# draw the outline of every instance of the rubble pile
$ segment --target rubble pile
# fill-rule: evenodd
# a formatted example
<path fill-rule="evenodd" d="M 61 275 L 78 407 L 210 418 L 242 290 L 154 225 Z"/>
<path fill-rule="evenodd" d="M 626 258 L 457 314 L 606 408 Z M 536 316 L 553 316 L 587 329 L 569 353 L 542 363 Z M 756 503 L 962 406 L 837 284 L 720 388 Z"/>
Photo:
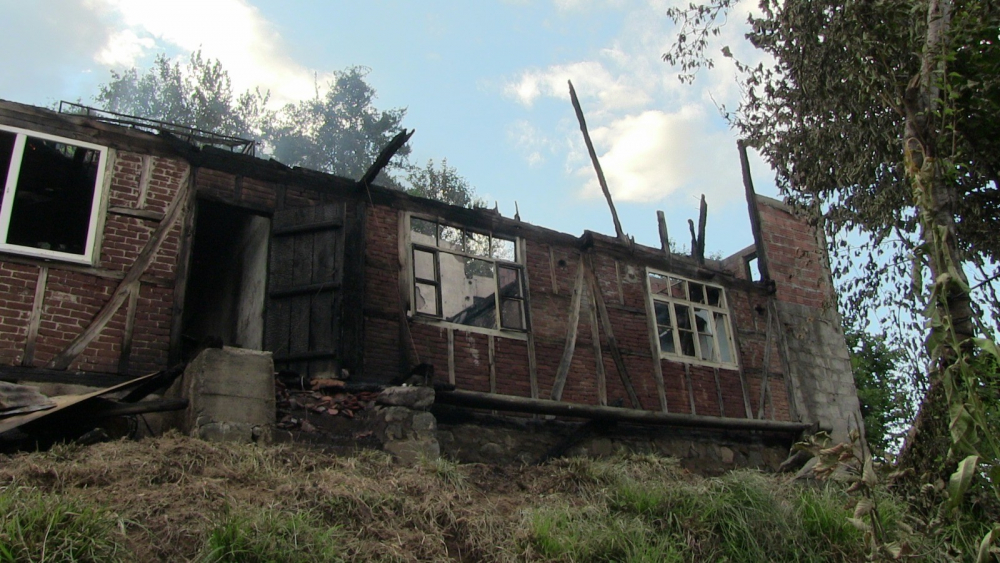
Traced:
<path fill-rule="evenodd" d="M 378 392 L 364 392 L 352 393 L 345 390 L 345 381 L 336 379 L 313 379 L 307 385 L 297 386 L 276 378 L 275 386 L 278 428 L 286 430 L 298 430 L 306 432 L 317 432 L 316 426 L 309 421 L 309 415 L 354 418 L 360 411 L 373 408 Z"/>

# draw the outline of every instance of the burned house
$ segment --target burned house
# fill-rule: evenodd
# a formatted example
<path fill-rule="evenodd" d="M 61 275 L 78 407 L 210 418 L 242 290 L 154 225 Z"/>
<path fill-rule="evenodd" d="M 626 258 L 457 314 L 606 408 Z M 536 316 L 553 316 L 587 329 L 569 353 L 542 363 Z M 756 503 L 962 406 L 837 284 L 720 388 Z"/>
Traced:
<path fill-rule="evenodd" d="M 314 171 L 291 168 L 232 149 L 240 140 L 183 136 L 176 131 L 54 111 L 0 101 L 0 167 L 6 181 L 0 214 L 0 373 L 5 381 L 58 381 L 97 386 L 162 369 L 189 358 L 206 339 L 219 339 L 228 346 L 272 352 L 275 368 L 318 378 L 348 376 L 353 383 L 384 384 L 418 364 L 431 364 L 438 380 L 455 386 L 437 397 L 442 405 L 521 414 L 521 418 L 613 419 L 677 432 L 681 429 L 736 443 L 761 435 L 779 435 L 785 445 L 807 428 L 828 428 L 841 438 L 854 423 L 858 405 L 820 233 L 783 203 L 749 193 L 756 243 L 726 260 L 698 260 L 587 231 L 578 237 L 522 222 L 489 210 L 461 208 Z M 761 276 L 750 277 L 751 260 L 759 262 Z"/>

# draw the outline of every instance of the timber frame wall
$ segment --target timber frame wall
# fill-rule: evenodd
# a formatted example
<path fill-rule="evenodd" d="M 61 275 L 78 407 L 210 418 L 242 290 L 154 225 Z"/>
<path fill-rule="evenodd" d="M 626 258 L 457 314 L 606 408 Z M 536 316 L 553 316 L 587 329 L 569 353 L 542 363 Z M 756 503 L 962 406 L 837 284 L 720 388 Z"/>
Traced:
<path fill-rule="evenodd" d="M 155 135 L 9 102 L 0 102 L 0 123 L 110 147 L 98 258 L 93 266 L 80 266 L 0 253 L 0 362 L 6 375 L 17 370 L 84 372 L 83 380 L 111 374 L 134 375 L 164 368 L 179 358 L 180 325 L 190 261 L 196 199 L 217 201 L 269 218 L 282 209 L 344 203 L 343 300 L 341 362 L 355 380 L 382 384 L 418 363 L 433 363 L 438 381 L 449 379 L 460 390 L 703 416 L 829 423 L 798 407 L 808 386 L 787 351 L 787 333 L 795 328 L 779 323 L 778 310 L 783 300 L 820 311 L 830 309 L 832 290 L 820 240 L 804 219 L 771 206 L 758 217 L 770 257 L 770 281 L 748 281 L 744 259 L 758 250 L 753 246 L 724 261 L 699 261 L 590 232 L 578 238 L 501 216 L 490 210 L 460 208 L 333 176 L 217 149 L 194 147 L 166 135 Z M 411 267 L 405 234 L 411 214 L 515 240 L 524 278 L 528 331 L 478 330 L 413 318 Z M 659 358 L 646 277 L 649 268 L 724 288 L 735 347 L 735 363 L 723 366 Z M 820 279 L 820 285 L 797 281 Z"/>

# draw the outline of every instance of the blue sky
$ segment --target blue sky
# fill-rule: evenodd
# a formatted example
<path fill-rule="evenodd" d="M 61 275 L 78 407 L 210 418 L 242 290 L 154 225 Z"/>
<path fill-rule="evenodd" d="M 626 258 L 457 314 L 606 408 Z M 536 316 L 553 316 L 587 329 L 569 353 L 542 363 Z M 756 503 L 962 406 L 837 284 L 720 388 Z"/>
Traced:
<path fill-rule="evenodd" d="M 717 60 L 718 67 L 701 73 L 694 85 L 682 85 L 661 56 L 672 40 L 673 27 L 665 12 L 670 5 L 688 0 L 590 0 L 402 1 L 212 0 L 159 2 L 136 0 L 0 0 L 6 22 L 0 45 L 8 55 L 0 81 L 0 98 L 45 106 L 61 99 L 90 101 L 111 70 L 147 65 L 158 52 L 183 59 L 195 48 L 223 62 L 238 92 L 255 86 L 271 91 L 275 104 L 308 97 L 335 71 L 354 65 L 367 66 L 379 109 L 406 107 L 405 126 L 417 130 L 411 142 L 414 162 L 445 159 L 475 186 L 479 195 L 511 217 L 517 201 L 522 220 L 578 235 L 586 229 L 613 234 L 609 212 L 597 185 L 568 97 L 566 79 L 573 79 L 625 230 L 643 244 L 659 246 L 655 210 L 665 210 L 671 236 L 681 244 L 689 242 L 686 220 L 697 217 L 698 196 L 705 192 L 709 206 L 707 250 L 727 255 L 752 243 L 734 137 L 719 115 L 718 105 L 735 107 L 740 94 L 730 60 Z M 742 39 L 744 16 L 755 2 L 742 2 L 711 50 L 727 45 L 744 61 L 756 56 Z M 775 196 L 770 170 L 754 155 L 752 162 L 758 193 Z"/>

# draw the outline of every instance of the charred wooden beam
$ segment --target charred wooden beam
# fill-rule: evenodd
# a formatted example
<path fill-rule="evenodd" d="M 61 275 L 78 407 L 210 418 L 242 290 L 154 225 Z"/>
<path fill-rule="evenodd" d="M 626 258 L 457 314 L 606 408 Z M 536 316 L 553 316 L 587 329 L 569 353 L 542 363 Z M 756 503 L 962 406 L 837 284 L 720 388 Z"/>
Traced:
<path fill-rule="evenodd" d="M 566 338 L 563 351 L 551 392 L 551 399 L 560 401 L 572 361 L 576 344 L 582 296 L 584 287 L 585 261 L 581 255 L 577 271 L 567 324 Z"/>
<path fill-rule="evenodd" d="M 816 427 L 811 423 L 716 417 L 669 413 L 603 406 L 578 404 L 542 399 L 538 399 L 461 390 L 437 391 L 436 403 L 460 407 L 537 414 L 606 420 L 642 424 L 713 429 L 771 432 L 796 435 Z"/>
<path fill-rule="evenodd" d="M 666 258 L 669 260 L 671 256 L 670 244 L 665 216 L 663 211 L 657 210 L 657 215 L 659 235 L 662 250 Z"/>
<path fill-rule="evenodd" d="M 757 255 L 758 265 L 762 283 L 770 281 L 768 262 L 763 242 L 760 214 L 751 174 L 745 142 L 738 139 L 737 144 L 740 157 L 742 174 L 748 207 Z"/>
<path fill-rule="evenodd" d="M 707 205 L 705 197 L 703 193 L 700 200 L 697 245 L 697 253 L 695 257 L 699 264 L 704 264 L 705 255 L 707 212 Z"/>
<path fill-rule="evenodd" d="M 600 318 L 615 365 L 633 407 L 641 409 L 641 404 L 635 392 L 627 369 L 613 331 L 606 305 L 594 272 L 593 262 L 591 262 L 585 272 L 589 288 L 595 300 Z"/>
<path fill-rule="evenodd" d="M 408 132 L 404 129 L 393 138 L 380 152 L 376 159 L 359 180 L 358 184 L 362 186 L 367 186 L 373 183 L 378 174 L 386 167 L 391 159 L 402 146 L 406 144 L 416 130 L 412 130 Z"/>
<path fill-rule="evenodd" d="M 631 245 L 629 240 L 622 229 L 603 171 L 601 167 L 588 131 L 584 115 L 576 93 L 571 81 L 568 81 L 571 100 L 573 106 L 591 159 L 595 169 L 598 179 L 600 185 L 608 203 L 612 216 L 617 237 L 624 244 L 630 247 Z"/>

